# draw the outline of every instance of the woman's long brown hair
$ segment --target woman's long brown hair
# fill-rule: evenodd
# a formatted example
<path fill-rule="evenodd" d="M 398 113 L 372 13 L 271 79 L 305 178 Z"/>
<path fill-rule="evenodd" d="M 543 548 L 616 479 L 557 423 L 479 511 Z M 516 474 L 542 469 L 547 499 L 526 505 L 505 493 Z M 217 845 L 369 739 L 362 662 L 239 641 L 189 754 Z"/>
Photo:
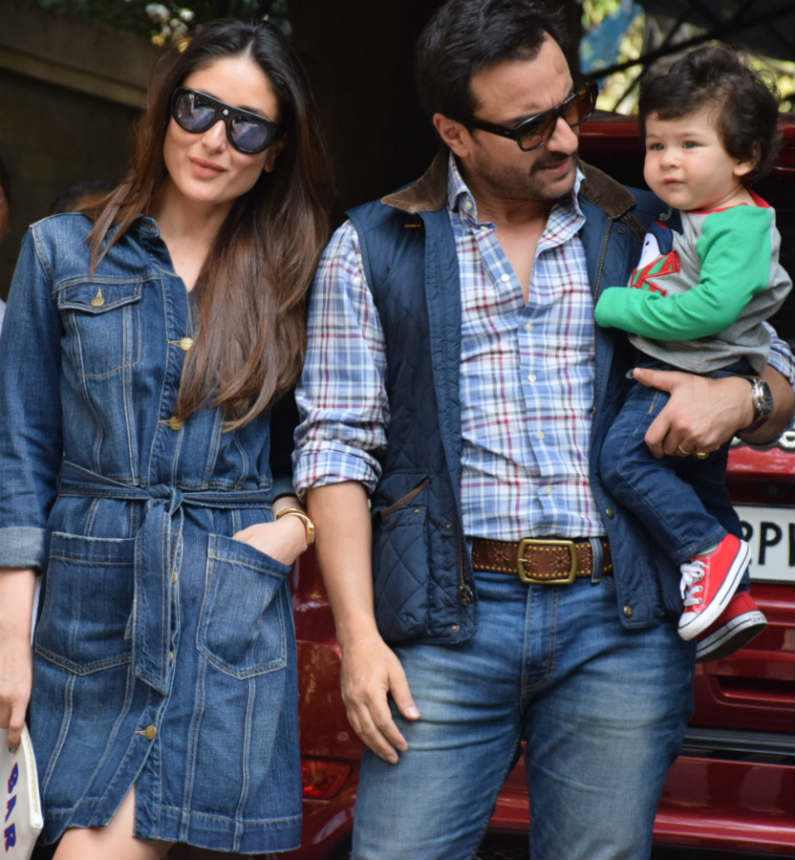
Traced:
<path fill-rule="evenodd" d="M 90 238 L 93 268 L 99 265 L 110 247 L 122 237 L 140 214 L 148 212 L 166 174 L 162 151 L 173 92 L 193 71 L 225 56 L 249 55 L 264 70 L 278 98 L 285 143 L 272 173 L 262 173 L 254 187 L 236 200 L 211 247 L 194 287 L 199 307 L 198 333 L 185 361 L 175 415 L 185 419 L 204 405 L 222 407 L 228 430 L 243 426 L 265 410 L 295 383 L 303 362 L 306 341 L 305 320 L 307 292 L 327 234 L 331 183 L 329 158 L 305 73 L 288 42 L 272 24 L 224 19 L 203 27 L 182 53 L 174 50 L 160 59 L 150 86 L 146 109 L 137 128 L 132 168 L 124 182 L 98 204 L 83 209 L 95 222 Z"/>

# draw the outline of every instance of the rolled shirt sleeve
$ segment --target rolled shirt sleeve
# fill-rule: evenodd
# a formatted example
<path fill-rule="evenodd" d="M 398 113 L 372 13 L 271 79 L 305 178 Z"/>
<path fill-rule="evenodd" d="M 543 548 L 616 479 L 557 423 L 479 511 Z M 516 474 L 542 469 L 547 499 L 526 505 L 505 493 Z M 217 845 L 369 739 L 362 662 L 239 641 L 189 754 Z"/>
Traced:
<path fill-rule="evenodd" d="M 296 430 L 293 458 L 295 489 L 302 497 L 308 488 L 347 481 L 359 481 L 372 493 L 381 473 L 379 458 L 385 448 L 389 411 L 385 387 L 386 358 L 383 332 L 366 279 L 357 232 L 349 220 L 336 231 L 322 256 L 313 286 L 309 307 L 307 355 L 296 393 L 300 422 Z"/>
<path fill-rule="evenodd" d="M 765 322 L 763 325 L 768 331 L 771 337 L 770 351 L 768 358 L 768 364 L 784 376 L 795 391 L 795 357 L 785 341 L 778 336 L 773 328 L 770 324 Z"/>

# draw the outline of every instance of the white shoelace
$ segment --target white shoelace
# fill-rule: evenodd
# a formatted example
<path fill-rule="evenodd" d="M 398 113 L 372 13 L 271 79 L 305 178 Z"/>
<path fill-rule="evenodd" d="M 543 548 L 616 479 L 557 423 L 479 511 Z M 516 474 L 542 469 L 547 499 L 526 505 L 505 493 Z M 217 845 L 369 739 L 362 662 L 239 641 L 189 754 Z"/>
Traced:
<path fill-rule="evenodd" d="M 680 582 L 680 593 L 683 600 L 684 606 L 689 606 L 700 605 L 703 597 L 704 585 L 700 584 L 704 577 L 706 572 L 706 565 L 701 559 L 681 565 L 680 570 L 682 575 Z"/>

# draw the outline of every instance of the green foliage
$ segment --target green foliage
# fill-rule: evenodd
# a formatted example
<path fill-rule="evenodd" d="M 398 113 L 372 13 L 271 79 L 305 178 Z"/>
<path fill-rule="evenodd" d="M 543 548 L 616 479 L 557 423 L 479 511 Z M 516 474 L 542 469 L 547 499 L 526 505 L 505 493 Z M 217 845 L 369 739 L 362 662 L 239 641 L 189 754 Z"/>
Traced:
<path fill-rule="evenodd" d="M 148 38 L 160 45 L 183 42 L 195 27 L 210 20 L 221 17 L 268 17 L 289 34 L 289 23 L 287 9 L 287 0 L 185 0 L 189 5 L 185 6 L 173 0 L 154 2 L 150 0 L 37 0 L 40 7 L 54 14 L 88 17 L 105 25 L 129 31 Z"/>
<path fill-rule="evenodd" d="M 637 109 L 638 81 L 643 68 L 639 65 L 631 65 L 627 68 L 613 73 L 601 79 L 597 108 L 624 113 L 635 113 Z M 792 112 L 795 99 L 793 92 L 793 78 L 795 74 L 795 61 L 775 59 L 744 51 L 740 51 L 748 65 L 761 72 L 778 93 L 781 112 Z M 621 39 L 618 56 L 610 59 L 611 64 L 622 64 L 639 58 L 654 45 L 650 41 L 654 32 L 660 33 L 660 24 L 644 12 L 635 18 Z M 582 20 L 583 32 L 587 33 L 600 25 L 609 16 L 616 15 L 626 0 L 582 0 Z M 703 32 L 693 25 L 687 24 L 679 29 L 676 41 L 694 37 Z"/>
<path fill-rule="evenodd" d="M 599 24 L 609 15 L 615 14 L 618 11 L 621 4 L 621 0 L 583 0 L 582 7 L 582 20 L 583 30 L 587 32 L 593 27 Z"/>

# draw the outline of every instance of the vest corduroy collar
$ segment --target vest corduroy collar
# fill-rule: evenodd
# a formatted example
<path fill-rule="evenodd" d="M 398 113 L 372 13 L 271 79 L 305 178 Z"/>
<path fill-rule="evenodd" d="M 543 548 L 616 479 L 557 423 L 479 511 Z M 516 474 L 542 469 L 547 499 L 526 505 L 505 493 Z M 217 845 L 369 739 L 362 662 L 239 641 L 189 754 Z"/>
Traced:
<path fill-rule="evenodd" d="M 448 152 L 445 148 L 438 153 L 425 173 L 413 183 L 398 191 L 381 198 L 383 204 L 411 213 L 439 211 L 447 205 L 447 172 Z M 580 195 L 601 209 L 612 219 L 620 218 L 635 206 L 636 200 L 629 190 L 599 169 L 580 161 L 579 165 L 586 176 L 580 190 Z"/>

